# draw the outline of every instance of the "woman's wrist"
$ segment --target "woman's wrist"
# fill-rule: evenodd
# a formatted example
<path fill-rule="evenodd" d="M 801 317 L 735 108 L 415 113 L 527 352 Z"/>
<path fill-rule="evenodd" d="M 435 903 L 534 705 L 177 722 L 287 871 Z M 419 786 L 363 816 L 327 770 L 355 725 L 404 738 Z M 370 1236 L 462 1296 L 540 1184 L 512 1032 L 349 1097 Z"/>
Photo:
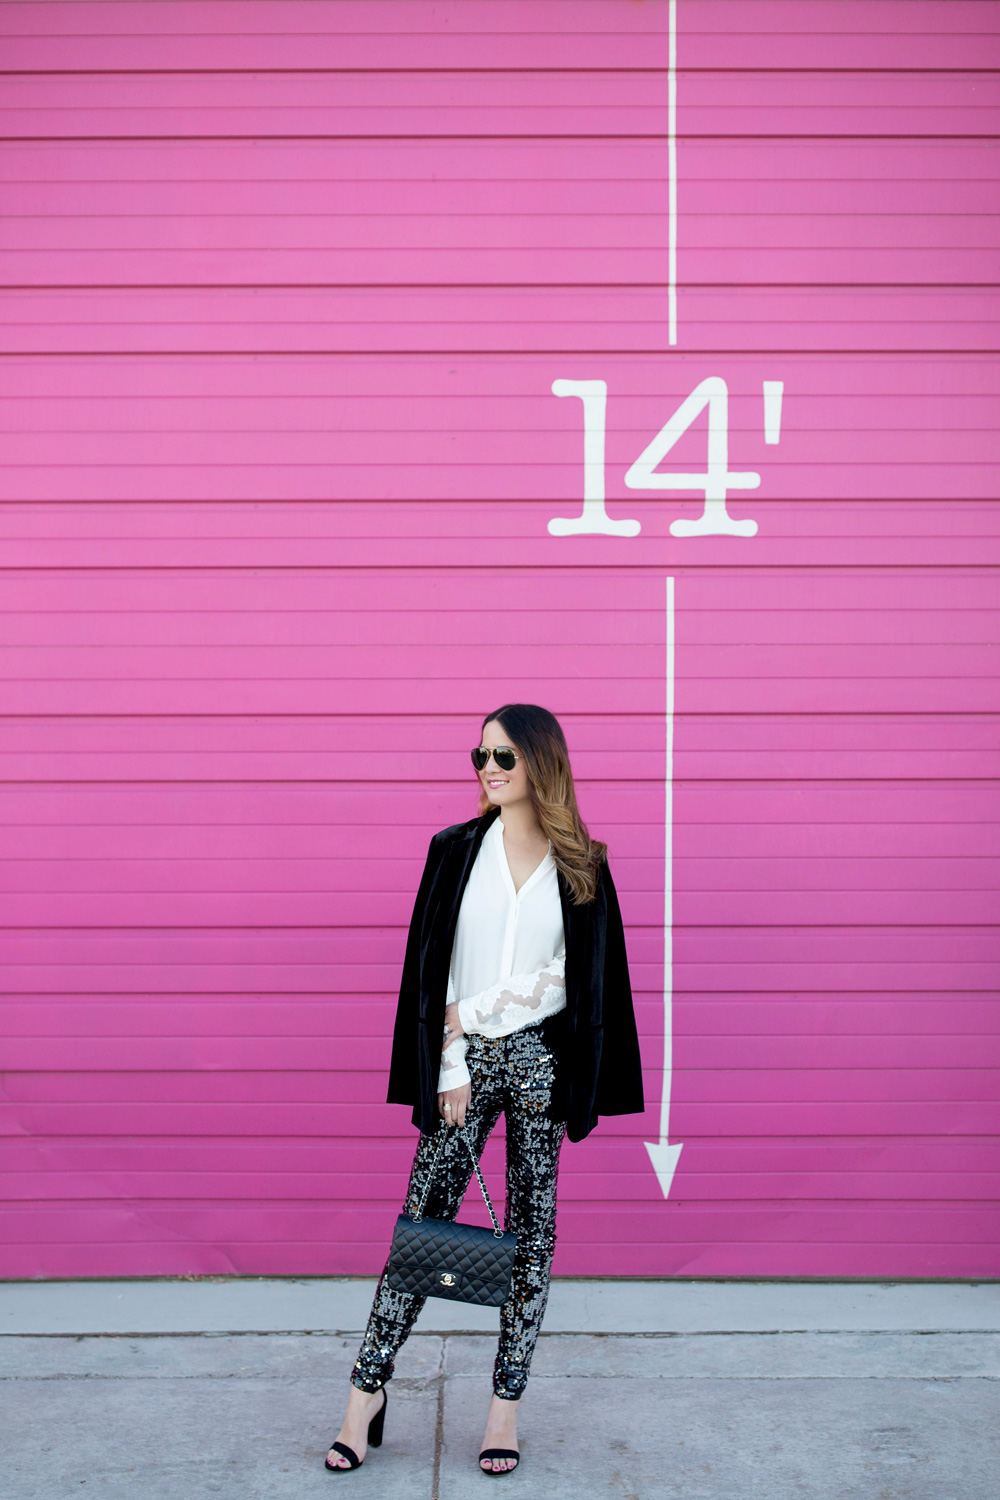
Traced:
<path fill-rule="evenodd" d="M 455 1002 L 446 1006 L 445 1013 L 445 1022 L 446 1034 L 449 1041 L 465 1034 L 459 1011 L 459 1004 Z"/>

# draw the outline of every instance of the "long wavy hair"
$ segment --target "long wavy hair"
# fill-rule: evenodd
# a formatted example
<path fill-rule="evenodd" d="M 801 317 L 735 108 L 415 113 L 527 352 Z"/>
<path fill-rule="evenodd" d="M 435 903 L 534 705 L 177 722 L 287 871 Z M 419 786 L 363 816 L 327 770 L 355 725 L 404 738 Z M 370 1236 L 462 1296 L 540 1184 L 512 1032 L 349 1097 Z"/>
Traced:
<path fill-rule="evenodd" d="M 507 704 L 485 716 L 482 722 L 481 737 L 488 721 L 499 721 L 513 748 L 521 752 L 527 773 L 531 800 L 542 830 L 552 842 L 554 863 L 568 881 L 572 902 L 578 906 L 592 901 L 596 893 L 599 867 L 607 859 L 607 845 L 591 838 L 579 812 L 566 739 L 558 720 L 547 709 L 531 704 Z M 480 782 L 479 814 L 483 815 L 494 806 Z"/>

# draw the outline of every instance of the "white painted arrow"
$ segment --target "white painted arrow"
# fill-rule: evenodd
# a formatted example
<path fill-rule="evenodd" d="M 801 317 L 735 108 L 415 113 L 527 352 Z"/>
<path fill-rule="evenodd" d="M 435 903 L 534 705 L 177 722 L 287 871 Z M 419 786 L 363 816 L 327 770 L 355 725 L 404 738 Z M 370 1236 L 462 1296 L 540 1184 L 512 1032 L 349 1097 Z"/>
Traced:
<path fill-rule="evenodd" d="M 674 603 L 674 577 L 666 577 L 666 759 L 665 784 L 664 955 L 663 1060 L 659 1139 L 656 1143 L 647 1142 L 646 1147 L 664 1197 L 668 1197 L 682 1146 L 669 1143 L 669 1121 L 672 1069 L 672 805 L 675 656 Z"/>

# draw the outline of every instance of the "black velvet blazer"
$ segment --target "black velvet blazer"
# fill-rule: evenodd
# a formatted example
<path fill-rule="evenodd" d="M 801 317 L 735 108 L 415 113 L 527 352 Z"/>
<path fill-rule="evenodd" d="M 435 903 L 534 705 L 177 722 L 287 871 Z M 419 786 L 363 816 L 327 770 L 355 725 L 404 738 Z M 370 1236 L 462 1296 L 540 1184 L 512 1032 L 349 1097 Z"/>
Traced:
<path fill-rule="evenodd" d="M 644 1110 L 641 1066 L 622 920 L 616 891 L 606 861 L 601 867 L 595 900 L 582 905 L 573 905 L 563 873 L 557 872 L 566 941 L 566 1011 L 558 1016 L 556 1084 L 551 1114 L 566 1121 L 569 1140 L 581 1140 L 592 1130 L 600 1115 L 634 1114 Z M 440 1122 L 436 1102 L 450 961 L 462 896 L 486 830 L 501 810 L 495 806 L 480 817 L 446 828 L 433 836 L 415 902 L 405 953 L 393 1039 L 387 1101 L 413 1106 L 412 1121 L 425 1135 L 435 1132 Z"/>

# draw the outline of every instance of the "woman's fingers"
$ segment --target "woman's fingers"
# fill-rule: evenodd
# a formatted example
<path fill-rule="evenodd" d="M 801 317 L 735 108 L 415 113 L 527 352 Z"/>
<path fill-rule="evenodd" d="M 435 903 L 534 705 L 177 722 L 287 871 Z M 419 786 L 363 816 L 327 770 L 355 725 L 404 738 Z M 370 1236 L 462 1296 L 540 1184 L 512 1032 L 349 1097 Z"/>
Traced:
<path fill-rule="evenodd" d="M 437 1094 L 438 1113 L 448 1123 L 460 1126 L 464 1125 L 467 1111 L 471 1101 L 471 1084 L 466 1084 L 459 1088 Z"/>
<path fill-rule="evenodd" d="M 460 1088 L 441 1093 L 437 1096 L 438 1102 L 438 1112 L 447 1123 L 460 1126 L 464 1125 L 467 1111 L 471 1098 L 471 1086 L 467 1084 Z"/>
<path fill-rule="evenodd" d="M 444 1120 L 449 1124 L 457 1124 L 457 1113 L 455 1105 L 457 1091 L 451 1090 L 446 1092 L 440 1097 L 441 1107 L 440 1111 Z"/>

